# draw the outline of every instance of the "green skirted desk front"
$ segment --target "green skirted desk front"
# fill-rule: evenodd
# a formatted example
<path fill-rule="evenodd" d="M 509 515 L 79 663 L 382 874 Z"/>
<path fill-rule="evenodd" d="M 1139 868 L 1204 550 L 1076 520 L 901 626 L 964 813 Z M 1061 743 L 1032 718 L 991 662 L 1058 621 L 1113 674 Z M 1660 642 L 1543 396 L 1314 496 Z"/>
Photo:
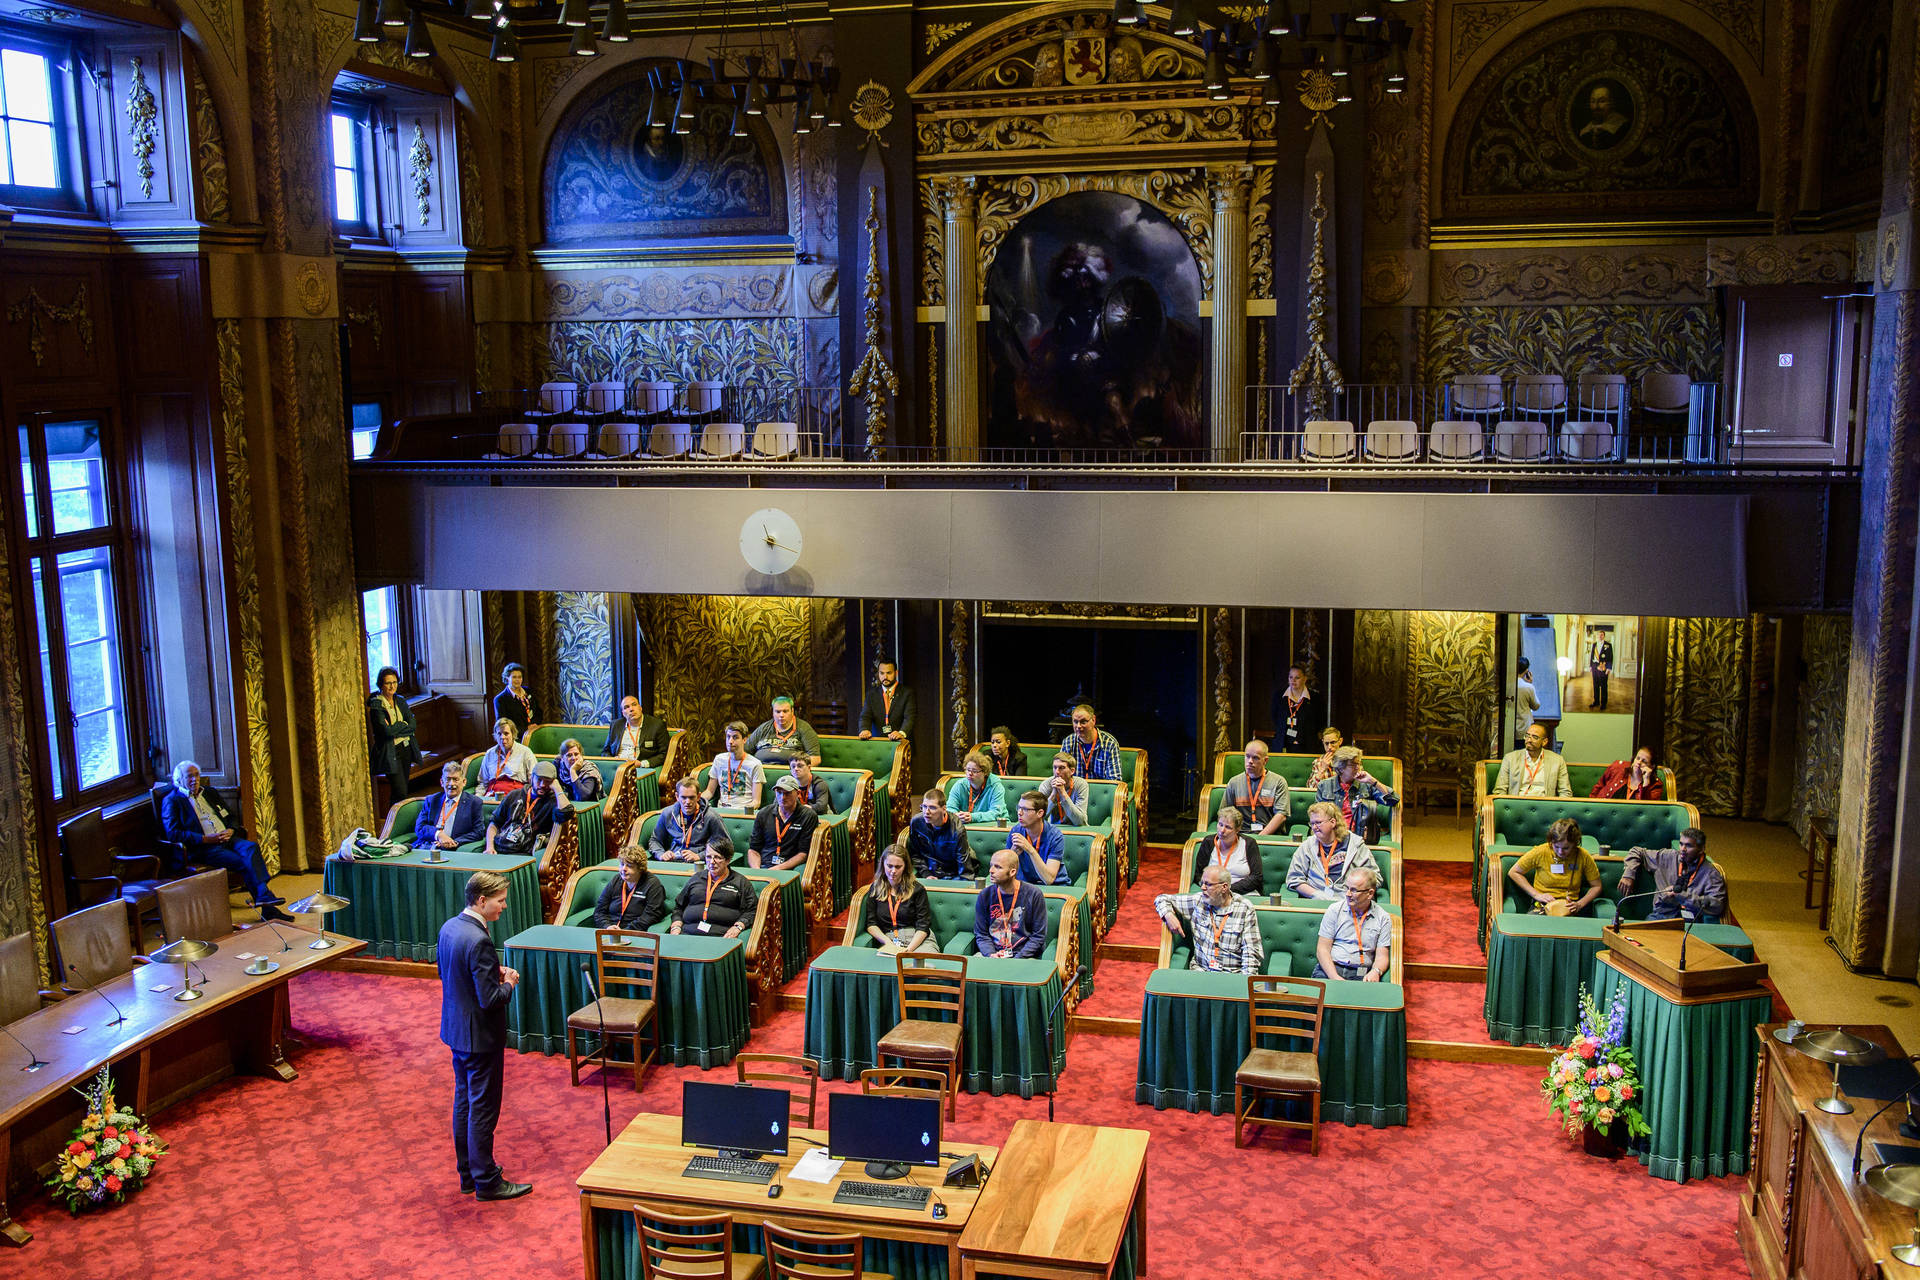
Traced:
<path fill-rule="evenodd" d="M 1149 975 L 1143 1005 L 1135 1101 L 1162 1110 L 1172 1107 L 1220 1114 L 1233 1110 L 1235 1072 L 1250 1049 L 1245 977 L 1241 975 L 1161 968 Z M 1398 984 L 1329 980 L 1319 1050 L 1322 1081 L 1322 1117 L 1329 1121 L 1380 1128 L 1408 1123 L 1406 1023 L 1403 989 Z"/>
<path fill-rule="evenodd" d="M 1490 917 L 1484 1011 L 1489 1037 L 1517 1045 L 1565 1045 L 1579 1026 L 1578 991 L 1591 977 L 1595 957 L 1602 949 L 1601 931 L 1612 922 L 1597 918 L 1544 916 L 1527 913 L 1498 912 Z M 1691 935 L 1748 962 L 1754 958 L 1751 940 L 1735 925 L 1700 925 Z"/>
<path fill-rule="evenodd" d="M 968 956 L 962 1084 L 970 1092 L 1019 1093 L 1023 1098 L 1046 1092 L 1055 1074 L 1064 1069 L 1066 1036 L 1059 970 L 1052 961 Z M 897 969 L 895 959 L 868 948 L 838 946 L 825 949 L 811 964 L 805 1008 L 804 1055 L 817 1061 L 824 1076 L 855 1080 L 862 1070 L 878 1066 L 876 1044 L 898 1021 Z M 1054 1060 L 1049 1071 L 1044 1027 L 1049 1011 L 1054 1011 Z"/>
<path fill-rule="evenodd" d="M 726 1064 L 739 1052 L 748 1037 L 750 1000 L 743 948 L 738 940 L 684 935 L 661 935 L 656 1018 L 661 1032 L 661 1062 L 707 1068 Z M 520 972 L 521 979 L 508 1006 L 508 1043 L 522 1053 L 563 1054 L 566 1049 L 566 1019 L 571 1012 L 590 1003 L 583 986 L 581 964 L 591 962 L 595 947 L 594 929 L 560 925 L 537 925 L 508 938 L 501 950 L 501 963 Z"/>
<path fill-rule="evenodd" d="M 1088 968 L 1088 976 L 1081 984 L 1075 1001 L 1087 999 L 1095 990 L 1093 969 L 1098 943 L 1096 938 L 1090 901 L 1090 893 L 1085 885 L 1047 885 L 1044 890 L 1049 894 L 1067 897 L 1073 900 L 1076 925 L 1078 963 Z M 927 878 L 920 882 L 930 886 L 971 886 L 973 881 Z M 871 945 L 870 941 L 857 944 L 862 946 Z M 864 928 L 858 932 L 864 935 Z"/>
<path fill-rule="evenodd" d="M 775 869 L 755 870 L 745 866 L 743 854 L 733 867 L 750 880 L 757 895 L 772 891 L 779 895 L 782 954 L 782 982 L 791 980 L 804 968 L 810 951 L 809 924 L 806 916 L 800 870 L 796 869 Z M 673 905 L 684 881 L 698 873 L 700 864 L 679 861 L 649 860 L 648 866 L 653 873 L 662 877 L 670 919 Z M 584 923 L 592 923 L 589 914 Z"/>
<path fill-rule="evenodd" d="M 348 899 L 351 905 L 327 918 L 328 929 L 369 942 L 366 955 L 426 963 L 435 963 L 439 928 L 465 908 L 465 886 L 472 873 L 483 870 L 504 874 L 509 882 L 507 906 L 493 932 L 506 937 L 540 922 L 540 894 L 536 858 L 530 857 L 447 850 L 444 863 L 427 863 L 425 850 L 390 858 L 348 860 L 335 856 L 325 859 L 323 879 L 324 892 Z"/>
<path fill-rule="evenodd" d="M 1591 984 L 1597 1002 L 1604 1010 L 1623 984 L 1627 992 L 1626 1039 L 1639 1069 L 1643 1086 L 1641 1104 L 1652 1134 L 1635 1144 L 1639 1159 L 1654 1177 L 1683 1183 L 1692 1178 L 1742 1174 L 1747 1172 L 1755 1066 L 1754 1029 L 1771 1020 L 1771 996 L 1765 993 L 1679 1004 L 1596 957 L 1591 961 Z"/>

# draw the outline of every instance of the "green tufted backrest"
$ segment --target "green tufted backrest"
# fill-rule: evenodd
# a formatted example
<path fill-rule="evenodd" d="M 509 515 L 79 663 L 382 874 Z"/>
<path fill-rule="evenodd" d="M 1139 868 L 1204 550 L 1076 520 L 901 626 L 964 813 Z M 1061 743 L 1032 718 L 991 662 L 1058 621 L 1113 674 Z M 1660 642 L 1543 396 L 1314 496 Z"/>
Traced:
<path fill-rule="evenodd" d="M 1261 857 L 1263 883 L 1269 897 L 1285 896 L 1285 876 L 1299 843 L 1299 839 L 1283 839 L 1277 836 L 1252 837 Z M 1389 846 L 1374 845 L 1369 847 L 1379 867 L 1382 879 L 1376 898 L 1384 904 L 1392 901 L 1392 891 L 1394 850 Z M 1188 893 L 1198 891 L 1200 871 L 1198 841 L 1200 837 L 1193 838 L 1192 868 L 1187 889 Z M 1305 901 L 1289 897 L 1290 902 Z"/>
<path fill-rule="evenodd" d="M 584 752 L 591 755 L 606 745 L 607 727 L 605 722 L 597 724 L 543 724 L 530 727 L 524 738 L 520 739 L 536 756 L 551 757 L 557 754 L 566 739 L 572 738 L 580 740 Z"/>
<path fill-rule="evenodd" d="M 1618 886 L 1625 864 L 1624 857 L 1595 856 L 1595 862 L 1601 876 L 1602 892 L 1594 906 L 1607 908 L 1596 913 L 1604 916 L 1612 916 L 1613 904 L 1619 900 Z M 1501 854 L 1498 873 L 1499 881 L 1504 891 L 1503 912 L 1524 913 L 1531 911 L 1535 903 L 1512 883 L 1508 875 L 1523 854 Z M 1653 887 L 1649 882 L 1636 887 L 1644 891 Z M 1639 907 L 1642 911 L 1649 900 L 1643 900 Z"/>
<path fill-rule="evenodd" d="M 1289 815 L 1285 830 L 1291 836 L 1296 844 L 1308 834 L 1307 809 L 1318 800 L 1316 793 L 1309 789 L 1289 788 Z M 1216 821 L 1226 789 L 1224 784 L 1208 784 L 1203 790 L 1206 813 L 1207 831 L 1211 831 Z"/>
<path fill-rule="evenodd" d="M 1091 865 L 1093 844 L 1099 834 L 1082 829 L 1062 828 L 1063 844 L 1063 860 L 1071 884 L 1085 886 Z M 984 875 L 993 853 L 1005 848 L 1011 827 L 1006 825 L 970 825 L 967 829 L 967 841 Z"/>
<path fill-rule="evenodd" d="M 1602 763 L 1566 761 L 1570 787 L 1576 797 L 1586 797 L 1600 781 L 1610 764 Z M 1492 795 L 1497 781 L 1501 760 L 1481 761 L 1482 779 L 1482 794 Z M 1676 781 L 1672 770 L 1665 766 L 1659 766 L 1664 786 L 1664 799 L 1678 800 Z"/>
<path fill-rule="evenodd" d="M 1052 757 L 1061 751 L 1065 736 L 1061 739 L 1048 743 L 1022 742 L 1018 744 L 1026 755 L 1028 767 L 1032 769 L 1044 769 L 1050 775 Z M 1121 780 L 1131 786 L 1137 777 L 1140 763 L 1145 754 L 1144 749 L 1123 746 L 1119 748 Z"/>
<path fill-rule="evenodd" d="M 1315 761 L 1320 757 L 1316 754 L 1290 753 L 1269 753 L 1268 769 L 1286 779 L 1290 787 L 1306 787 Z M 1394 757 L 1363 757 L 1362 766 L 1367 772 L 1397 792 L 1399 788 L 1398 772 L 1399 762 Z M 1245 771 L 1244 751 L 1230 751 L 1219 754 L 1215 780 L 1223 783 Z"/>
<path fill-rule="evenodd" d="M 1309 977 L 1317 960 L 1317 944 L 1324 908 L 1286 906 L 1256 906 L 1255 913 L 1259 923 L 1263 952 L 1270 959 L 1278 952 L 1290 956 L 1290 976 Z M 1167 967 L 1178 969 L 1187 968 L 1191 957 L 1191 945 L 1176 937 Z"/>
<path fill-rule="evenodd" d="M 898 746 L 895 740 L 882 737 L 862 739 L 855 736 L 833 735 L 819 735 L 822 768 L 865 770 L 872 772 L 878 786 L 885 786 L 892 775 L 893 763 Z"/>
<path fill-rule="evenodd" d="M 924 882 L 933 921 L 933 939 L 940 949 L 951 954 L 978 954 L 972 944 L 975 904 L 979 894 L 970 887 L 940 882 Z M 1046 895 L 1048 943 L 1041 954 L 1042 959 L 1053 960 L 1060 933 L 1062 913 L 1070 901 L 1063 896 Z M 856 946 L 877 947 L 871 935 L 862 928 L 853 942 Z M 865 903 L 863 898 L 850 908 L 856 921 L 863 918 Z"/>
<path fill-rule="evenodd" d="M 585 869 L 576 876 L 572 894 L 561 920 L 563 924 L 590 927 L 594 908 L 603 887 L 618 874 L 618 862 L 611 862 Z M 695 874 L 694 864 L 684 864 L 684 869 L 651 861 L 649 870 L 662 886 L 669 915 L 649 931 L 665 934 L 670 929 L 673 903 L 685 885 Z M 757 899 L 776 888 L 776 877 L 743 868 L 742 872 L 753 885 Z"/>
<path fill-rule="evenodd" d="M 602 778 L 602 797 L 610 795 L 614 780 L 619 770 L 626 762 L 617 758 L 594 756 L 590 754 L 585 757 L 598 768 Z M 479 768 L 483 752 L 468 757 L 465 763 L 466 782 L 469 790 L 477 790 L 479 783 Z M 537 747 L 528 747 L 534 752 L 536 760 L 557 764 L 558 740 L 555 740 L 553 752 L 543 752 Z M 560 737 L 577 736 L 569 734 Z"/>
<path fill-rule="evenodd" d="M 814 771 L 815 778 L 826 785 L 835 812 L 844 814 L 851 808 L 859 792 L 863 771 L 850 769 L 830 769 L 824 765 Z"/>
<path fill-rule="evenodd" d="M 1696 809 L 1682 802 L 1631 801 L 1497 796 L 1490 798 L 1496 847 L 1530 848 L 1546 841 L 1548 828 L 1559 818 L 1572 818 L 1579 826 L 1583 835 L 1610 849 L 1626 850 L 1634 847 L 1663 848 L 1676 847 L 1682 829 L 1699 823 Z"/>

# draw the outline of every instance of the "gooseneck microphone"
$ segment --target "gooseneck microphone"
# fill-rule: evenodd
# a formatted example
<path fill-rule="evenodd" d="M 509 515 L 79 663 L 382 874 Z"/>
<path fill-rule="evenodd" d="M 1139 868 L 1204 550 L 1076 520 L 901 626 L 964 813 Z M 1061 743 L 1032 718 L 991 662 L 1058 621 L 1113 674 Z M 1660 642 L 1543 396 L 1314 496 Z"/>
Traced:
<path fill-rule="evenodd" d="M 1048 1103 L 1048 1120 L 1052 1123 L 1054 1116 L 1054 1097 L 1057 1091 L 1057 1075 L 1054 1065 L 1054 1018 L 1061 1008 L 1069 992 L 1077 989 L 1087 980 L 1089 973 L 1088 966 L 1080 965 L 1076 970 L 1070 984 L 1063 985 L 1061 993 L 1047 1015 L 1043 1027 L 1045 1038 L 1045 1049 L 1049 1074 Z"/>
<path fill-rule="evenodd" d="M 1655 889 L 1628 895 L 1618 900 L 1615 904 L 1616 915 L 1615 920 L 1615 927 L 1628 922 L 1620 918 L 1619 908 L 1630 902 L 1657 897 L 1663 891 Z"/>
<path fill-rule="evenodd" d="M 4 1031 L 6 1035 L 21 1047 L 29 1049 L 30 1063 L 21 1068 L 22 1072 L 30 1073 L 38 1071 L 49 1064 L 45 1061 L 38 1058 L 36 1051 L 22 1040 L 8 1027 L 0 1024 L 0 1031 Z"/>
<path fill-rule="evenodd" d="M 273 921 L 266 917 L 262 907 L 260 923 L 269 927 L 273 933 L 282 943 L 282 949 L 283 953 L 291 950 L 291 944 Z"/>
<path fill-rule="evenodd" d="M 603 1007 L 593 979 L 593 966 L 588 962 L 581 966 L 584 986 L 595 1007 L 600 1027 L 601 1074 L 603 1098 L 603 1113 L 607 1144 L 611 1146 L 613 1139 L 611 1122 L 609 1073 L 611 1068 L 610 1048 L 607 1039 Z M 636 1036 L 634 1051 L 638 1055 L 639 1044 Z"/>
<path fill-rule="evenodd" d="M 105 992 L 87 977 L 84 972 L 70 962 L 66 967 L 69 973 L 81 979 L 87 990 L 99 995 L 106 1001 L 116 1014 L 115 1018 L 103 1025 L 110 1027 L 121 1025 L 126 1022 L 124 1014 Z"/>
<path fill-rule="evenodd" d="M 1862 1124 L 1856 1138 L 1852 1170 L 1853 1176 L 1858 1176 L 1863 1159 L 1864 1141 L 1867 1131 L 1876 1120 L 1895 1105 L 1910 1098 L 1920 1086 L 1920 1078 L 1885 1103 Z M 1917 1061 L 1913 1058 L 1903 1059 L 1909 1062 Z"/>

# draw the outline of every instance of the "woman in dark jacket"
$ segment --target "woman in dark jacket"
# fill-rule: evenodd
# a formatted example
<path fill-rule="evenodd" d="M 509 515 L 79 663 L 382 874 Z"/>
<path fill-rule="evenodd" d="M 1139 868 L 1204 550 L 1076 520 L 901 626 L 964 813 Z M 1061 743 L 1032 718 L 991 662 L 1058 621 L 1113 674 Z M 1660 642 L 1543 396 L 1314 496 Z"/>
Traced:
<path fill-rule="evenodd" d="M 408 797 L 410 770 L 422 757 L 416 741 L 417 729 L 415 719 L 405 698 L 399 694 L 399 673 L 393 667 L 382 667 L 376 678 L 376 688 L 366 698 L 370 764 L 373 775 L 387 777 L 390 788 L 390 803 L 396 804 Z"/>
<path fill-rule="evenodd" d="M 647 930 L 668 916 L 663 884 L 650 873 L 644 849 L 624 848 L 619 853 L 620 874 L 606 884 L 598 897 L 592 919 L 594 928 L 614 928 Z"/>
<path fill-rule="evenodd" d="M 868 895 L 865 910 L 866 932 L 873 938 L 882 954 L 894 954 L 904 951 L 937 950 L 932 934 L 933 920 L 926 891 L 915 878 L 911 862 L 900 843 L 884 851 Z"/>

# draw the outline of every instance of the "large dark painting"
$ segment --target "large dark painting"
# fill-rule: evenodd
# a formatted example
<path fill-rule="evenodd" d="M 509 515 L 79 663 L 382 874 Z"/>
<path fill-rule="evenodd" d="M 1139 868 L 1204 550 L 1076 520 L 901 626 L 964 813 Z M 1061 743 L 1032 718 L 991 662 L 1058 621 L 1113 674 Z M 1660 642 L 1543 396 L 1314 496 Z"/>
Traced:
<path fill-rule="evenodd" d="M 761 119 L 750 117 L 746 137 L 730 137 L 731 107 L 719 103 L 703 104 L 689 134 L 647 124 L 649 93 L 642 66 L 610 76 L 606 85 L 591 88 L 570 109 L 557 128 L 548 152 L 544 191 L 548 243 L 609 242 L 641 239 L 786 232 L 786 203 L 778 153 Z"/>
<path fill-rule="evenodd" d="M 988 411 L 983 443 L 992 446 L 1075 448 L 1196 447 L 1206 443 L 1201 390 L 1201 338 L 1197 319 L 1202 287 L 1198 266 L 1181 232 L 1154 207 L 1122 193 L 1084 192 L 1059 197 L 1028 214 L 1004 240 L 986 277 L 990 317 L 987 347 Z"/>

